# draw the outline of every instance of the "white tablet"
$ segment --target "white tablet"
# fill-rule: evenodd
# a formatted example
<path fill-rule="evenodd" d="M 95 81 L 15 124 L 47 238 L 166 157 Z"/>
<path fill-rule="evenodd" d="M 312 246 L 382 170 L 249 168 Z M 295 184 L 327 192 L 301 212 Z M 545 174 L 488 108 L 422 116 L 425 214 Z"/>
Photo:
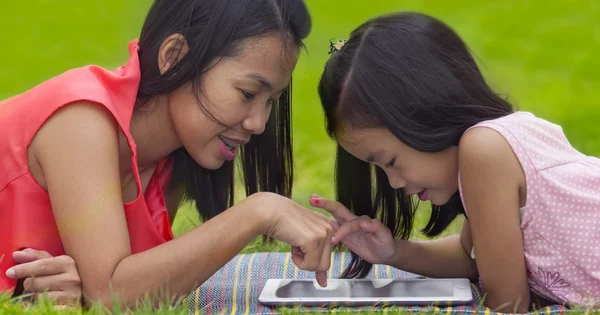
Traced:
<path fill-rule="evenodd" d="M 427 305 L 431 304 L 440 305 L 456 305 L 472 303 L 473 299 L 469 279 L 332 279 L 328 279 L 328 287 L 322 287 L 314 280 L 268 279 L 259 297 L 259 302 L 269 306 L 293 305 L 316 306 L 334 305 L 345 306 L 372 305 Z"/>

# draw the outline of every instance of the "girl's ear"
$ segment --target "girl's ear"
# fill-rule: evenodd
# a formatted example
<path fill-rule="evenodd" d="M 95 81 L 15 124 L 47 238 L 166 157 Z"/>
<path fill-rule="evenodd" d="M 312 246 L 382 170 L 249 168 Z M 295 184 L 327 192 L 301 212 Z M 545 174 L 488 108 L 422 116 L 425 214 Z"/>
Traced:
<path fill-rule="evenodd" d="M 171 35 L 164 40 L 161 45 L 159 49 L 158 56 L 158 66 L 160 70 L 161 75 L 168 71 L 172 67 L 186 55 L 189 51 L 189 47 L 187 41 L 183 35 L 176 33 Z"/>

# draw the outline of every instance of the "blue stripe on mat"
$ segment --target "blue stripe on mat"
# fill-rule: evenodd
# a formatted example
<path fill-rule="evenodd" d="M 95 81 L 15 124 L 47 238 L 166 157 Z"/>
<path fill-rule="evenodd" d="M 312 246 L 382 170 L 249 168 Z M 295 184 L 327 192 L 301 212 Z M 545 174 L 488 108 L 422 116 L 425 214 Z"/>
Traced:
<path fill-rule="evenodd" d="M 182 305 L 194 314 L 279 314 L 278 310 L 263 305 L 258 302 L 259 295 L 266 281 L 271 278 L 298 279 L 314 279 L 314 273 L 302 271 L 295 267 L 289 253 L 256 253 L 250 254 L 238 255 L 218 271 L 200 287 L 183 300 Z M 381 311 L 385 312 L 402 309 L 411 313 L 434 312 L 438 314 L 480 314 L 485 315 L 498 314 L 480 306 L 481 296 L 478 286 L 472 284 L 472 289 L 475 300 L 473 305 L 450 307 L 425 306 L 401 308 L 382 305 L 356 308 L 357 311 Z M 367 278 L 415 278 L 419 276 L 384 265 L 375 265 Z M 328 278 L 336 278 L 340 275 L 351 260 L 350 253 L 334 252 L 332 256 L 332 265 L 328 274 Z M 537 310 L 537 314 L 543 315 L 558 314 L 569 312 L 564 306 L 554 305 Z M 322 308 L 297 308 L 296 312 L 321 312 L 329 310 Z"/>

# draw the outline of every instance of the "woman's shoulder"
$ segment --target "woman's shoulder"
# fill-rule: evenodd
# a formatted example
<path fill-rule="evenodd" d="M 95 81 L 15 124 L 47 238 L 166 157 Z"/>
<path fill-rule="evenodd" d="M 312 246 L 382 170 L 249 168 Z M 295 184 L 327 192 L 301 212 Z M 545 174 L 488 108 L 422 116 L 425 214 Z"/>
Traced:
<path fill-rule="evenodd" d="M 106 123 L 106 121 L 95 119 L 100 112 L 109 113 L 113 120 L 120 126 L 124 133 L 128 133 L 131 118 L 137 97 L 137 90 L 139 85 L 140 73 L 137 49 L 135 45 L 130 47 L 130 58 L 126 64 L 112 71 L 93 65 L 72 69 L 41 83 L 27 91 L 0 102 L 0 151 L 14 156 L 14 162 L 8 167 L 13 167 L 15 163 L 22 163 L 25 157 L 23 148 L 29 148 L 32 142 L 44 125 L 50 121 L 60 121 L 55 128 L 68 128 L 67 124 L 73 124 L 82 130 L 88 130 L 98 123 Z M 60 113 L 58 118 L 54 120 L 56 113 Z M 83 135 L 79 132 L 72 137 Z M 102 111 L 94 107 L 102 107 Z"/>
<path fill-rule="evenodd" d="M 130 118 L 136 99 L 141 75 L 139 65 L 139 59 L 136 46 L 130 47 L 130 57 L 126 64 L 114 70 L 109 70 L 97 65 L 89 65 L 68 70 L 45 81 L 21 93 L 0 102 L 0 121 L 8 123 L 3 125 L 5 129 L 16 124 L 22 129 L 24 127 L 36 129 L 55 112 L 62 107 L 76 102 L 87 101 L 101 104 L 108 108 L 116 114 Z"/>

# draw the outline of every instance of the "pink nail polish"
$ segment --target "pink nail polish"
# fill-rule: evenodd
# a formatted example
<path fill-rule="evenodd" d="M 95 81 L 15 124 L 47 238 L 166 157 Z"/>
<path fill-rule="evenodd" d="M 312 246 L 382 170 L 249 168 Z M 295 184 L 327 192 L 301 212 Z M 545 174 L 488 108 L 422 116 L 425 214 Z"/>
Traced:
<path fill-rule="evenodd" d="M 311 197 L 310 202 L 314 205 L 319 205 L 319 201 L 318 197 Z"/>

